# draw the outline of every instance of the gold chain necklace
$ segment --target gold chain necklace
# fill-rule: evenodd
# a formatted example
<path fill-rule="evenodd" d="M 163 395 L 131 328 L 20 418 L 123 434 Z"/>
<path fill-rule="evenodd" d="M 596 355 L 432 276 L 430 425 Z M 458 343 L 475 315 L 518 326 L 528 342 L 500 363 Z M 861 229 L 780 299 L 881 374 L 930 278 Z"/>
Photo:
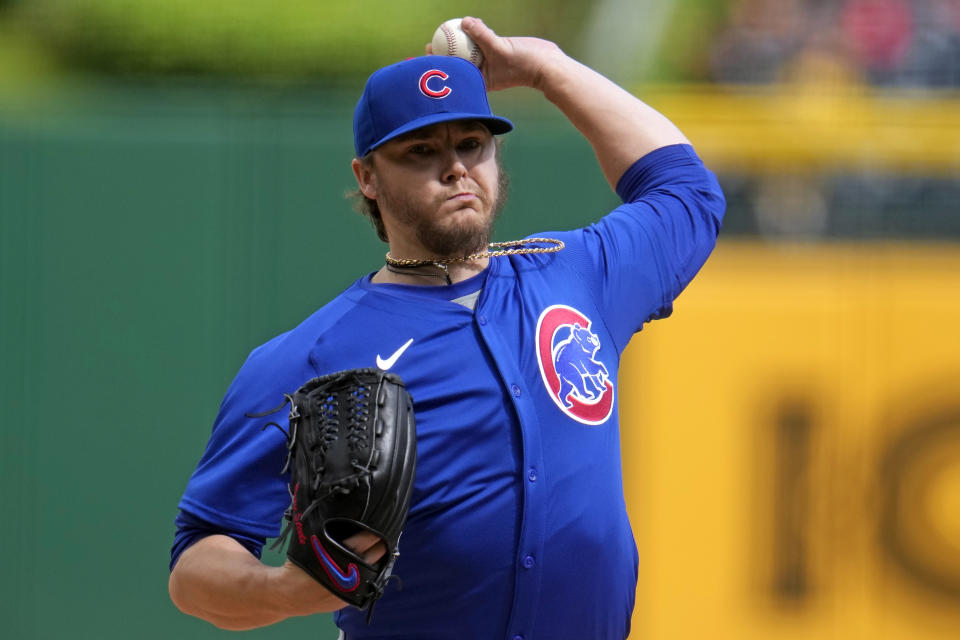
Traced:
<path fill-rule="evenodd" d="M 469 262 L 475 260 L 494 257 L 527 254 L 538 254 L 558 252 L 565 247 L 564 241 L 548 238 L 527 238 L 529 239 L 490 243 L 485 251 L 479 252 L 466 256 L 433 260 L 398 259 L 392 257 L 389 251 L 385 254 L 385 261 L 388 266 L 407 268 L 431 265 L 442 267 L 451 263 Z M 548 243 L 554 245 L 550 247 L 528 247 L 522 246 L 535 243 Z"/>

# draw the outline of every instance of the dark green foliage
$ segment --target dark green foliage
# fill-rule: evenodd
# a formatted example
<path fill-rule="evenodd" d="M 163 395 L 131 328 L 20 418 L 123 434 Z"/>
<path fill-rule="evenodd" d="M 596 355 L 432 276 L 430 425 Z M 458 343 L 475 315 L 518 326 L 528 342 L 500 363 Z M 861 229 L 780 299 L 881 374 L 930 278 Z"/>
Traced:
<path fill-rule="evenodd" d="M 241 76 L 267 79 L 342 78 L 367 75 L 371 69 L 422 53 L 436 26 L 444 20 L 461 15 L 479 15 L 500 33 L 534 33 L 557 41 L 567 49 L 573 47 L 588 6 L 574 0 L 515 3 L 508 0 L 488 0 L 484 3 L 428 0 L 416 2 L 389 0 L 322 2 L 307 0 L 166 0 L 157 3 L 138 0 L 39 0 L 16 7 L 23 26 L 71 68 L 115 74 L 160 74 Z"/>

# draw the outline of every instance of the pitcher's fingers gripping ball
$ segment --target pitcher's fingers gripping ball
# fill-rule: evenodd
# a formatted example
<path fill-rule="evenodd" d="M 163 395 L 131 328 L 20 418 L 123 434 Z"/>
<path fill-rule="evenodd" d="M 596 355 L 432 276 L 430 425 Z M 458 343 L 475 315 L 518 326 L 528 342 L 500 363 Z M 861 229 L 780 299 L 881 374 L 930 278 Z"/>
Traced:
<path fill-rule="evenodd" d="M 409 510 L 416 464 L 416 434 L 412 400 L 399 376 L 373 368 L 342 371 L 308 381 L 290 397 L 287 466 L 290 472 L 291 504 L 285 516 L 289 523 L 278 545 L 294 530 L 286 556 L 338 597 L 360 608 L 368 608 L 368 622 L 375 601 L 382 596 L 398 554 L 398 541 Z M 387 552 L 375 563 L 369 563 L 345 544 L 346 539 L 363 531 L 381 538 Z"/>
<path fill-rule="evenodd" d="M 440 25 L 435 32 L 431 44 L 433 54 L 460 57 L 468 60 L 478 67 L 482 65 L 483 55 L 480 49 L 468 35 L 461 28 L 462 18 L 448 20 Z"/>

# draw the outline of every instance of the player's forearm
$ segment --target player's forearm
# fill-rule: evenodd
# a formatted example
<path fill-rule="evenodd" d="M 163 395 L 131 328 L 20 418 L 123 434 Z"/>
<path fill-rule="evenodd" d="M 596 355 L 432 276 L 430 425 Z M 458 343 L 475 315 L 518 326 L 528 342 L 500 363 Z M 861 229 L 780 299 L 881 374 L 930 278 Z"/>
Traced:
<path fill-rule="evenodd" d="M 201 539 L 182 554 L 170 576 L 169 589 L 172 601 L 182 612 L 203 619 L 223 629 L 242 630 L 270 625 L 292 616 L 331 611 L 341 608 L 346 605 L 310 579 L 306 574 L 299 576 L 291 574 L 294 567 L 271 567 L 262 563 L 232 538 L 216 535 Z"/>
<path fill-rule="evenodd" d="M 638 159 L 659 147 L 690 142 L 670 120 L 607 78 L 560 52 L 550 64 L 544 65 L 538 87 L 550 101 L 557 106 L 592 145 L 607 181 L 615 188 L 620 177 Z"/>

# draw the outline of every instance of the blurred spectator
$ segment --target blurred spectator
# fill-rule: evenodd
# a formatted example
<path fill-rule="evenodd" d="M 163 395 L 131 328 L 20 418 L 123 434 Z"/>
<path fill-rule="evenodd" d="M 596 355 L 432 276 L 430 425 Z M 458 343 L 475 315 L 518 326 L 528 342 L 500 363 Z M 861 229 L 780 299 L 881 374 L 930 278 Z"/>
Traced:
<path fill-rule="evenodd" d="M 715 44 L 711 60 L 712 72 L 715 80 L 727 83 L 768 83 L 776 80 L 781 68 L 802 46 L 805 30 L 805 16 L 800 0 L 734 0 L 729 27 L 721 33 Z"/>
<path fill-rule="evenodd" d="M 894 77 L 903 64 L 914 38 L 914 23 L 910 3 L 906 0 L 846 0 L 840 11 L 840 22 L 846 39 L 850 44 L 858 62 L 872 81 L 884 83 Z"/>
<path fill-rule="evenodd" d="M 960 87 L 960 0 L 925 0 L 914 2 L 916 29 L 913 45 L 904 60 L 896 81 L 900 85 L 942 88 L 951 87 L 956 88 Z"/>
<path fill-rule="evenodd" d="M 803 42 L 792 59 L 786 62 L 779 75 L 779 80 L 795 84 L 836 86 L 841 85 L 861 84 L 864 80 L 863 72 L 854 55 L 840 25 L 837 23 L 833 3 L 823 2 L 814 7 L 808 5 L 807 28 Z"/>

